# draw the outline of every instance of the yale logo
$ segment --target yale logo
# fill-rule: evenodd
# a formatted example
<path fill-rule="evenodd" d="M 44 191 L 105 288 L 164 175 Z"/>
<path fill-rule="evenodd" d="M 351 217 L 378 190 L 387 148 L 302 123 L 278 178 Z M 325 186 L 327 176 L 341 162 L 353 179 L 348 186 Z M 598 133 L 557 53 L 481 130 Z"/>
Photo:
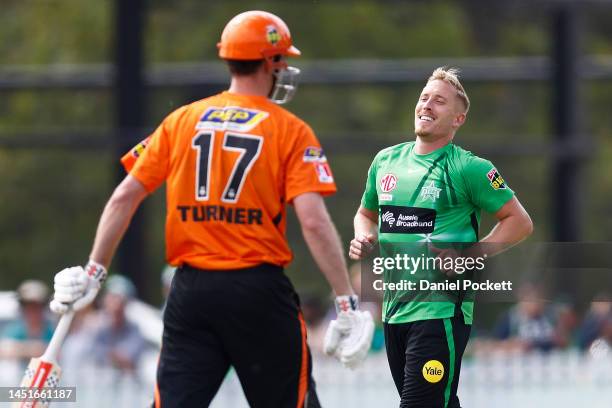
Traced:
<path fill-rule="evenodd" d="M 223 108 L 215 107 L 209 107 L 201 117 L 196 127 L 198 129 L 232 130 L 245 132 L 252 129 L 263 120 L 268 117 L 268 113 L 256 110 L 237 107 L 227 107 Z"/>
<path fill-rule="evenodd" d="M 432 383 L 436 383 L 440 381 L 443 377 L 444 373 L 444 367 L 440 361 L 436 360 L 430 360 L 424 364 L 422 371 L 423 376 L 428 382 Z"/>

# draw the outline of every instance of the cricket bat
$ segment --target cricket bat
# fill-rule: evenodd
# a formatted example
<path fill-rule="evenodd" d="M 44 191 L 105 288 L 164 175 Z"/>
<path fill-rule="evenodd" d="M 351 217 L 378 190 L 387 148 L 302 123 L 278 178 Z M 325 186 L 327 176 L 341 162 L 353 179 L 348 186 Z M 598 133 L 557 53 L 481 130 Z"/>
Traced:
<path fill-rule="evenodd" d="M 71 309 L 60 317 L 60 319 L 48 346 L 42 356 L 38 358 L 32 358 L 29 363 L 21 382 L 20 387 L 24 387 L 30 390 L 35 390 L 45 388 L 53 388 L 58 386 L 61 373 L 61 368 L 57 362 L 57 358 L 62 344 L 69 330 L 69 328 L 74 316 L 74 311 Z M 48 407 L 50 402 L 47 400 L 26 401 L 13 403 L 11 408 L 44 408 Z"/>

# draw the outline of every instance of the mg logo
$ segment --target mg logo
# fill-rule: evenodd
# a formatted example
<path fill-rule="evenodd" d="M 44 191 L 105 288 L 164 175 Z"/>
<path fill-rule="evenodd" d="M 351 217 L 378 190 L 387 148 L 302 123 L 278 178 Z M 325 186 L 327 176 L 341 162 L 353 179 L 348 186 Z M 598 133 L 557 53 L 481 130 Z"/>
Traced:
<path fill-rule="evenodd" d="M 389 225 L 391 227 L 395 221 L 395 218 L 392 212 L 388 211 L 384 213 L 381 218 L 383 222 L 387 222 Z"/>
<path fill-rule="evenodd" d="M 397 182 L 397 178 L 394 174 L 390 173 L 386 173 L 381 179 L 380 184 L 381 190 L 385 193 L 387 193 L 395 189 Z"/>

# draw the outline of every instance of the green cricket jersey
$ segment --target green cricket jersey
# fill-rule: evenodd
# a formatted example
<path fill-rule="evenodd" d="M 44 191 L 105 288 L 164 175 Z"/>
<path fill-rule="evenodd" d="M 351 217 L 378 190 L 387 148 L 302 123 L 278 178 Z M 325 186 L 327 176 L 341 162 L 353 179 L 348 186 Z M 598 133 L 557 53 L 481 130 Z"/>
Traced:
<path fill-rule="evenodd" d="M 415 257 L 429 243 L 477 242 L 481 210 L 494 213 L 513 197 L 514 193 L 507 185 L 492 163 L 473 154 L 451 143 L 428 154 L 420 155 L 414 152 L 415 142 L 407 142 L 384 149 L 377 154 L 369 169 L 366 187 L 361 203 L 363 207 L 379 214 L 379 241 L 382 257 L 393 257 L 400 253 L 412 252 Z M 437 318 L 448 318 L 454 315 L 455 304 L 460 302 L 466 324 L 471 324 L 473 317 L 473 301 L 463 301 L 465 295 L 457 291 L 444 291 L 443 297 L 431 302 L 431 291 L 412 291 L 407 302 L 406 292 L 385 290 L 383 304 L 383 321 L 390 323 L 402 323 Z M 415 281 L 424 278 L 439 281 L 447 279 L 440 271 L 415 271 L 411 274 L 404 271 L 400 277 Z M 397 269 L 389 270 L 385 267 L 383 274 L 384 281 L 398 281 Z"/>

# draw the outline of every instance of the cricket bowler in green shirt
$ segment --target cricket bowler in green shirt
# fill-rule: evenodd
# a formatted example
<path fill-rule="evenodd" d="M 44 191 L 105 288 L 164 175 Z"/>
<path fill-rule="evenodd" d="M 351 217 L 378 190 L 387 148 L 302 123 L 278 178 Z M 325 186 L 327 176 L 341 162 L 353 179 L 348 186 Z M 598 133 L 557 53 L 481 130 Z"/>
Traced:
<path fill-rule="evenodd" d="M 419 97 L 414 115 L 416 140 L 389 147 L 377 153 L 370 167 L 362 200 L 354 220 L 355 238 L 351 241 L 349 255 L 354 260 L 364 259 L 378 243 L 382 255 L 387 259 L 405 255 L 399 252 L 425 242 L 439 260 L 457 259 L 459 253 L 453 248 L 444 249 L 442 243 L 492 243 L 498 249 L 482 255 L 490 256 L 525 239 L 534 230 L 531 219 L 509 186 L 491 162 L 476 156 L 453 143 L 456 132 L 465 122 L 470 103 L 455 69 L 437 68 L 429 78 Z M 383 317 L 387 355 L 392 375 L 400 396 L 400 407 L 421 408 L 460 407 L 457 390 L 461 361 L 469 336 L 473 317 L 473 301 L 466 301 L 459 291 L 444 292 L 450 297 L 429 301 L 430 291 L 417 292 L 407 302 L 403 292 L 385 289 L 383 299 Z M 482 210 L 495 216 L 497 223 L 487 236 L 479 240 L 479 227 Z M 453 268 L 441 267 L 428 279 L 440 281 L 453 274 Z M 385 280 L 394 272 L 385 267 Z"/>

